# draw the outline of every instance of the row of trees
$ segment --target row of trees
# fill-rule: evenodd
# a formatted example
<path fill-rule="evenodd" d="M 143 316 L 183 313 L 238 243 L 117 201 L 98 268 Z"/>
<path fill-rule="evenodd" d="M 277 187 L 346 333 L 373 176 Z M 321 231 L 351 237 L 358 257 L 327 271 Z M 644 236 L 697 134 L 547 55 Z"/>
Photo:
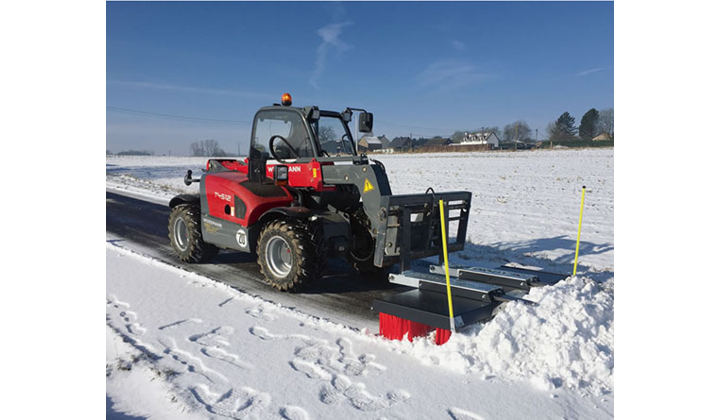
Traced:
<path fill-rule="evenodd" d="M 614 109 L 610 108 L 599 111 L 593 108 L 585 113 L 578 128 L 574 117 L 565 111 L 558 119 L 548 124 L 544 134 L 548 140 L 575 140 L 580 139 L 589 140 L 602 133 L 608 133 L 611 139 L 614 135 Z M 497 126 L 479 128 L 472 131 L 494 132 L 502 142 L 532 142 L 540 137 L 543 133 L 533 132 L 528 123 L 522 120 L 518 120 L 504 126 L 502 130 Z M 457 131 L 452 134 L 451 139 L 454 143 L 459 143 L 465 135 L 465 131 Z"/>
<path fill-rule="evenodd" d="M 550 140 L 574 140 L 579 138 L 585 140 L 590 140 L 598 135 L 602 133 L 608 133 L 609 137 L 614 139 L 614 109 L 610 108 L 599 111 L 594 108 L 590 108 L 582 117 L 579 128 L 575 124 L 575 118 L 571 116 L 568 112 L 564 112 L 556 121 L 550 123 L 546 130 L 547 135 Z"/>
<path fill-rule="evenodd" d="M 227 155 L 225 151 L 219 147 L 219 145 L 217 141 L 213 139 L 207 139 L 200 141 L 191 143 L 190 147 L 192 156 L 205 157 L 212 157 L 225 156 Z"/>
<path fill-rule="evenodd" d="M 153 151 L 141 150 L 129 150 L 125 151 L 117 152 L 117 156 L 152 156 L 155 154 Z M 109 156 L 114 154 L 109 150 L 106 150 L 106 155 Z"/>

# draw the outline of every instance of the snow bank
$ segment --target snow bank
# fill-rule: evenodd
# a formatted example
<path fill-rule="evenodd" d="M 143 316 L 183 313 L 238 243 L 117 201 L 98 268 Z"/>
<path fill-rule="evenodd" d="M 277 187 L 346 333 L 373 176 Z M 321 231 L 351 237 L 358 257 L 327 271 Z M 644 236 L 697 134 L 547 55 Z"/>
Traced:
<path fill-rule="evenodd" d="M 419 340 L 412 344 L 406 343 L 406 351 L 427 364 L 436 364 L 452 371 L 529 380 L 540 389 L 547 390 L 564 387 L 585 391 L 598 395 L 613 390 L 614 350 L 614 284 L 612 280 L 601 284 L 587 278 L 574 277 L 550 287 L 533 289 L 527 298 L 539 304 L 533 305 L 514 302 L 508 303 L 494 319 L 483 326 L 472 326 L 453 335 L 448 343 L 439 347 L 434 345 L 431 338 Z"/>

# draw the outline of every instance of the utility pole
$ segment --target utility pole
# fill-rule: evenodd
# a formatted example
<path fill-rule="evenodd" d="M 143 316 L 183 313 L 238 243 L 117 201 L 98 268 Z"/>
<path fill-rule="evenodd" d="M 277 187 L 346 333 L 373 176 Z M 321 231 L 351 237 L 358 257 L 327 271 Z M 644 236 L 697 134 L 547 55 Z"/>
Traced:
<path fill-rule="evenodd" d="M 356 145 L 358 144 L 359 140 L 358 135 L 359 137 L 359 118 L 355 118 L 355 136 L 354 141 Z"/>

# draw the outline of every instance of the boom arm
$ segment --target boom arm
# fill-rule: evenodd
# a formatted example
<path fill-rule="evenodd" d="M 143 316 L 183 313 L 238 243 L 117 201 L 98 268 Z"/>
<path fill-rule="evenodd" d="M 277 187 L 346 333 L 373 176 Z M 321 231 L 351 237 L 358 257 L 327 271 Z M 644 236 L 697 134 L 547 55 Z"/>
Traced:
<path fill-rule="evenodd" d="M 403 270 L 408 269 L 411 260 L 437 255 L 442 252 L 440 237 L 440 216 L 438 203 L 441 198 L 448 203 L 446 218 L 448 222 L 458 222 L 457 229 L 454 241 L 448 244 L 448 253 L 463 249 L 466 235 L 471 197 L 471 193 L 466 191 L 425 194 L 392 195 L 387 175 L 379 165 L 362 164 L 360 165 L 328 165 L 322 167 L 324 184 L 337 185 L 354 185 L 361 194 L 364 211 L 371 225 L 370 233 L 375 240 L 375 247 L 373 261 L 374 265 L 380 267 L 400 262 Z"/>

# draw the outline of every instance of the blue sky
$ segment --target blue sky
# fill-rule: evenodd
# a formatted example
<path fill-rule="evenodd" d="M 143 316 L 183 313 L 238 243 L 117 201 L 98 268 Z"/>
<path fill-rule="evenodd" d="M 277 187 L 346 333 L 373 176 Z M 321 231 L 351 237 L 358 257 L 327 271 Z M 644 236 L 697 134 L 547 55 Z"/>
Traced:
<path fill-rule="evenodd" d="M 190 142 L 214 137 L 227 152 L 247 151 L 251 120 L 257 108 L 278 102 L 283 91 L 292 93 L 295 105 L 317 105 L 325 109 L 343 110 L 346 106 L 366 108 L 375 114 L 375 135 L 449 136 L 452 132 L 525 120 L 543 138 L 546 125 L 567 110 L 579 121 L 588 108 L 604 109 L 614 106 L 613 2 L 502 3 L 448 2 L 254 3 L 164 3 L 108 2 L 107 6 L 106 93 L 107 117 L 107 148 L 114 152 L 130 149 L 151 150 L 159 154 L 188 155 Z M 156 115 L 191 117 L 195 120 Z"/>

